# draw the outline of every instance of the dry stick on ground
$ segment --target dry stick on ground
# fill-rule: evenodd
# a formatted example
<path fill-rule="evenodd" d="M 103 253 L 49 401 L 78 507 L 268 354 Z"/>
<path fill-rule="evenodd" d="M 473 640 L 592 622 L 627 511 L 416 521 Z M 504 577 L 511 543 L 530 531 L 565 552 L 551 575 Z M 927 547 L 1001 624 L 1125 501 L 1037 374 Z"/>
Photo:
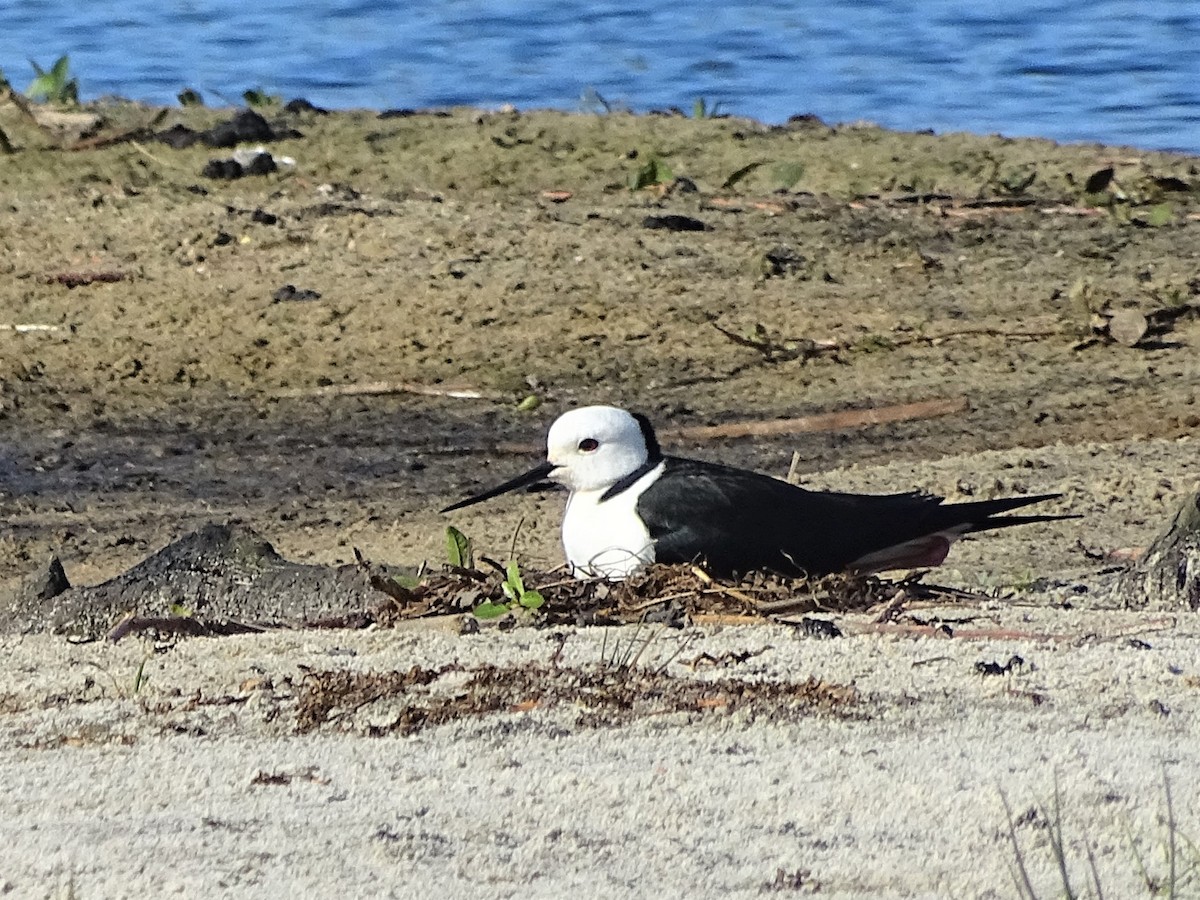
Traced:
<path fill-rule="evenodd" d="M 43 281 L 48 284 L 59 284 L 70 289 L 100 283 L 114 283 L 126 280 L 130 277 L 125 272 L 113 270 L 103 270 L 99 271 L 67 271 L 48 274 L 43 277 Z"/>
<path fill-rule="evenodd" d="M 799 451 L 794 451 L 785 480 L 788 484 L 795 485 L 799 485 L 800 481 L 800 467 L 802 464 L 802 458 Z"/>
<path fill-rule="evenodd" d="M 694 565 L 690 567 L 694 575 L 716 592 L 733 598 L 744 604 L 746 608 L 757 611 L 759 607 L 758 601 L 736 588 L 719 584 L 701 567 Z"/>
<path fill-rule="evenodd" d="M 798 433 L 828 431 L 936 417 L 963 412 L 970 408 L 967 396 L 953 397 L 853 410 L 782 419 L 736 422 L 712 426 L 693 426 L 661 430 L 660 436 L 673 439 L 702 441 L 711 439 L 750 436 L 771 436 Z"/>
<path fill-rule="evenodd" d="M 509 561 L 516 560 L 516 550 L 519 533 L 525 522 L 525 516 L 522 515 L 514 528 L 510 543 L 510 548 Z"/>
<path fill-rule="evenodd" d="M 41 130 L 45 131 L 30 107 L 29 102 L 21 95 L 9 87 L 5 87 L 0 93 L 0 103 L 11 102 L 25 117 L 29 121 Z"/>
<path fill-rule="evenodd" d="M 822 354 L 853 350 L 859 342 L 833 338 L 823 339 L 776 337 L 764 333 L 759 337 L 745 337 L 727 329 L 714 321 L 712 327 L 735 344 L 758 351 L 769 362 L 788 362 L 796 360 L 807 360 Z M 1021 340 L 1035 340 L 1062 335 L 1062 329 L 1017 331 L 986 327 L 960 329 L 934 334 L 910 334 L 902 336 L 886 336 L 881 339 L 893 348 L 925 343 L 929 344 L 954 338 L 979 336 Z"/>
<path fill-rule="evenodd" d="M 445 397 L 459 399 L 508 400 L 508 395 L 465 387 L 430 385 L 409 382 L 378 381 L 343 385 L 331 385 L 316 387 L 291 388 L 275 392 L 273 396 L 280 399 L 399 394 L 404 393 L 424 396 Z"/>

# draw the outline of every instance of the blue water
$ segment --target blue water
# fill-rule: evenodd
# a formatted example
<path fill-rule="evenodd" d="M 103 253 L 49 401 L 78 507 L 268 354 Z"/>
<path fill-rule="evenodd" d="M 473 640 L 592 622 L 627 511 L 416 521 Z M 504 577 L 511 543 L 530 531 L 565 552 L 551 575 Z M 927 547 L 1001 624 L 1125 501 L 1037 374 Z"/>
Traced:
<path fill-rule="evenodd" d="M 304 4 L 264 0 L 0 0 L 0 68 L 19 89 L 28 85 L 30 56 L 45 66 L 67 51 L 85 99 L 110 94 L 169 104 L 183 87 L 195 87 L 213 104 L 238 102 L 243 89 L 253 87 L 331 107 L 420 107 L 450 105 L 598 108 L 600 96 L 611 105 L 640 111 L 676 105 L 690 112 L 697 96 L 720 104 L 721 110 L 777 123 L 796 113 L 813 113 L 830 122 L 869 120 L 900 129 L 961 130 L 1200 152 L 1200 0 L 995 0 L 991 3 L 944 0 L 787 0 L 636 4 L 628 0 L 583 3 L 570 0 L 449 0 L 409 4 L 388 0 L 341 0 Z"/>

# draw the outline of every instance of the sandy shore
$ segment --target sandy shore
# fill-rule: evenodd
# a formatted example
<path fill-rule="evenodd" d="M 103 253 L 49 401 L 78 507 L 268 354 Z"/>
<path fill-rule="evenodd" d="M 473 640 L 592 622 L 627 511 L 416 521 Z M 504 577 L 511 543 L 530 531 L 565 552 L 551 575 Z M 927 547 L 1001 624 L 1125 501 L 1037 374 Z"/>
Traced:
<path fill-rule="evenodd" d="M 675 685 L 821 681 L 855 688 L 857 702 L 807 713 L 786 701 L 661 713 L 652 703 L 622 726 L 583 725 L 587 709 L 561 703 L 462 719 L 407 735 L 365 736 L 398 715 L 393 702 L 367 704 L 308 734 L 297 734 L 296 711 L 306 673 L 329 670 L 388 671 L 455 663 L 512 669 L 551 661 L 559 640 L 537 629 L 459 637 L 432 633 L 304 633 L 189 641 L 158 655 L 141 642 L 71 646 L 56 638 L 4 638 L 7 690 L 0 698 L 0 776 L 7 787 L 0 885 L 14 896 L 127 897 L 168 895 L 470 897 L 757 896 L 778 877 L 828 897 L 1012 897 L 1015 859 L 1001 794 L 1011 803 L 1025 862 L 1042 897 L 1061 892 L 1039 806 L 1052 804 L 1056 783 L 1072 872 L 1082 886 L 1090 845 L 1106 896 L 1145 896 L 1126 831 L 1158 877 L 1165 877 L 1164 771 L 1170 781 L 1179 834 L 1199 834 L 1196 730 L 1200 707 L 1199 625 L 1191 618 L 1054 610 L 992 603 L 921 611 L 962 631 L 991 631 L 1003 637 L 952 638 L 870 633 L 820 641 L 779 626 L 655 632 L 641 663 L 654 668 L 677 652 L 665 671 Z M 557 666 L 592 668 L 647 631 L 594 629 L 568 633 Z M 980 675 L 977 663 L 1006 663 L 1016 654 L 1025 662 L 1004 675 Z"/>

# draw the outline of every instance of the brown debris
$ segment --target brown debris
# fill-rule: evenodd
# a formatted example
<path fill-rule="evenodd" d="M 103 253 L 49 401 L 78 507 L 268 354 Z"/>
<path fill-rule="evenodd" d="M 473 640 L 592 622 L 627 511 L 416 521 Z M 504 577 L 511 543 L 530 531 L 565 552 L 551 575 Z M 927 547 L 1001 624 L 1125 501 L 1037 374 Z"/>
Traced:
<path fill-rule="evenodd" d="M 260 633 L 266 629 L 252 625 L 233 621 L 203 621 L 187 616 L 139 616 L 128 612 L 111 630 L 105 638 L 114 643 L 131 634 L 140 633 L 151 633 L 161 636 L 224 636 L 241 634 Z"/>
<path fill-rule="evenodd" d="M 534 614 L 515 608 L 500 624 L 516 624 L 513 617 L 529 619 L 543 625 L 613 625 L 646 622 L 679 626 L 690 624 L 720 625 L 757 624 L 774 621 L 801 626 L 803 615 L 814 612 L 852 612 L 891 605 L 898 612 L 912 599 L 945 598 L 946 589 L 919 583 L 919 576 L 893 582 L 872 576 L 840 575 L 795 579 L 757 571 L 736 582 L 719 582 L 695 565 L 653 565 L 620 582 L 564 578 L 561 572 L 522 571 L 525 587 L 540 592 L 546 604 Z M 449 570 L 424 576 L 419 584 L 397 596 L 389 586 L 391 600 L 366 612 L 368 623 L 391 628 L 418 619 L 438 618 L 448 620 L 468 614 L 482 603 L 506 603 L 499 576 L 476 571 Z"/>
<path fill-rule="evenodd" d="M 861 699 L 855 687 L 810 678 L 800 683 L 730 680 L 700 682 L 667 674 L 664 667 L 654 670 L 605 661 L 589 667 L 564 667 L 535 663 L 506 667 L 486 665 L 465 669 L 455 665 L 434 669 L 415 667 L 407 671 L 375 672 L 328 671 L 309 674 L 299 694 L 296 727 L 301 734 L 325 727 L 369 735 L 412 734 L 430 726 L 503 712 L 526 712 L 535 709 L 563 709 L 574 713 L 577 727 L 617 726 L 647 716 L 718 711 L 779 719 L 802 718 L 817 714 L 850 716 Z M 456 675 L 448 686 L 440 683 L 446 675 Z M 365 719 L 357 714 L 371 708 Z"/>
<path fill-rule="evenodd" d="M 128 277 L 126 273 L 118 271 L 109 270 L 105 271 L 93 271 L 63 272 L 47 275 L 45 279 L 47 283 L 56 283 L 71 289 L 96 283 L 114 283 L 124 280 Z"/>

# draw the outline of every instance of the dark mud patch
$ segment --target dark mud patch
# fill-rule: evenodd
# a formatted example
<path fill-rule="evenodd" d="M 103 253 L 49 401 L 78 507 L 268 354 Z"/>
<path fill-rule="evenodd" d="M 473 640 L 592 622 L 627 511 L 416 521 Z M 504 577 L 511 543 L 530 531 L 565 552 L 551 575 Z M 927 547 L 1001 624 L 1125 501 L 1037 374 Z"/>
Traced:
<path fill-rule="evenodd" d="M 254 179 L 197 184 L 211 149 L 109 140 L 149 126 L 201 133 L 231 121 L 231 110 L 156 110 L 113 104 L 100 109 L 106 141 L 66 152 L 15 125 L 0 182 L 7 206 L 0 274 L 0 418 L 8 432 L 0 494 L 0 579 L 11 583 L 55 552 L 86 581 L 107 579 L 150 551 L 211 519 L 238 519 L 269 535 L 293 558 L 350 564 L 355 545 L 374 558 L 433 558 L 445 523 L 434 511 L 488 474 L 498 442 L 538 440 L 553 417 L 569 406 L 602 401 L 642 410 L 665 426 L 776 418 L 965 395 L 968 409 L 943 419 L 808 436 L 727 441 L 711 457 L 782 474 L 794 449 L 808 470 L 905 458 L 920 462 L 985 450 L 1186 437 L 1200 423 L 1200 381 L 1195 362 L 1200 323 L 1191 313 L 1160 323 L 1163 310 L 1193 310 L 1200 299 L 1196 160 L 1167 154 L 962 135 L 918 135 L 808 122 L 773 128 L 749 121 L 460 111 L 385 119 L 369 113 L 280 113 L 275 149 L 297 163 Z M 470 531 L 487 545 L 506 544 L 519 515 L 529 517 L 522 559 L 548 569 L 560 560 L 556 516 L 514 500 L 514 509 L 476 520 Z M 355 388 L 378 383 L 473 387 L 477 398 L 356 396 Z M 657 157 L 675 177 L 631 191 L 631 177 Z M 641 227 L 646 220 L 704 223 L 703 232 Z M 1117 505 L 1109 515 L 1119 528 L 1143 513 Z M 290 284 L 305 302 L 274 302 L 272 294 Z M 516 407 L 530 393 L 544 404 L 535 414 Z"/>

